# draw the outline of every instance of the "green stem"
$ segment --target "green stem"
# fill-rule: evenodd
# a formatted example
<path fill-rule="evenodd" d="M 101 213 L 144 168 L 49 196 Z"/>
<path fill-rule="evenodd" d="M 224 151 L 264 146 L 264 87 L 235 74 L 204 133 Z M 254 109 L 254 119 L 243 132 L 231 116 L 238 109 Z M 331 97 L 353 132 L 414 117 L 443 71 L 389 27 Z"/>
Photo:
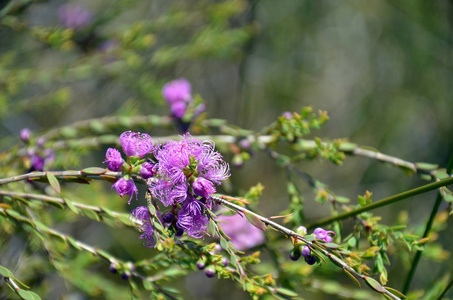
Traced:
<path fill-rule="evenodd" d="M 404 284 L 403 293 L 406 294 L 409 290 L 411 283 L 416 271 L 417 267 L 422 255 L 422 251 L 418 250 L 415 255 L 412 263 L 411 268 L 408 274 Z M 438 192 L 435 203 L 431 212 L 431 214 L 426 225 L 425 231 L 422 238 L 426 238 L 429 234 L 431 230 L 434 221 L 443 198 L 441 192 Z M 451 174 L 453 167 L 453 154 L 452 154 L 448 163 L 447 168 L 447 174 Z"/>
<path fill-rule="evenodd" d="M 312 228 L 317 227 L 337 221 L 349 218 L 357 215 L 364 212 L 368 211 L 400 201 L 411 197 L 417 195 L 428 192 L 453 183 L 453 177 L 445 179 L 432 183 L 401 193 L 378 201 L 366 206 L 361 207 L 357 209 L 342 213 L 336 216 L 331 217 L 317 222 L 309 225 L 308 224 L 307 228 Z"/>
<path fill-rule="evenodd" d="M 437 299 L 438 300 L 442 300 L 443 298 L 451 287 L 453 286 L 453 278 L 446 287 L 442 293 Z"/>

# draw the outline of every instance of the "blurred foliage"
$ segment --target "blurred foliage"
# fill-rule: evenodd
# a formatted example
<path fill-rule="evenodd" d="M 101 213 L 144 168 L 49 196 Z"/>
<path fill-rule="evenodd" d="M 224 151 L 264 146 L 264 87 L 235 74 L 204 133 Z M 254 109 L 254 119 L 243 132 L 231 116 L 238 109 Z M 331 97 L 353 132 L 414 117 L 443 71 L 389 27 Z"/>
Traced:
<path fill-rule="evenodd" d="M 27 172 L 32 164 L 26 150 L 43 151 L 52 147 L 57 154 L 48 169 L 79 169 L 90 166 L 100 166 L 106 146 L 117 144 L 118 133 L 127 130 L 145 131 L 154 136 L 177 134 L 161 94 L 162 85 L 175 78 L 185 76 L 208 103 L 208 115 L 201 115 L 192 125 L 191 133 L 219 133 L 235 136 L 234 143 L 215 142 L 232 164 L 243 169 L 234 171 L 230 184 L 224 191 L 252 202 L 251 207 L 265 215 L 287 215 L 283 222 L 292 229 L 321 218 L 364 206 L 377 199 L 426 183 L 416 176 L 408 177 L 399 171 L 362 158 L 348 159 L 365 144 L 410 161 L 431 161 L 445 167 L 453 148 L 451 140 L 452 20 L 453 5 L 451 1 L 284 1 L 233 0 L 217 1 L 54 1 L 8 0 L 0 3 L 0 151 L 0 177 L 5 178 Z M 306 299 L 372 299 L 381 297 L 367 289 L 358 290 L 342 271 L 330 263 L 321 267 L 287 260 L 293 246 L 280 235 L 267 231 L 267 243 L 245 255 L 252 271 L 274 277 L 254 277 L 254 283 L 244 288 L 250 295 L 231 289 L 229 282 L 197 277 L 194 265 L 198 258 L 165 256 L 156 250 L 142 247 L 136 231 L 128 228 L 127 207 L 101 181 L 77 186 L 68 180 L 60 182 L 65 204 L 52 203 L 59 209 L 51 208 L 38 199 L 0 196 L 4 218 L 0 219 L 0 269 L 2 276 L 23 282 L 44 299 L 67 297 L 116 299 L 157 296 L 180 289 L 182 298 L 247 299 L 265 292 L 258 286 L 271 284 L 282 287 L 280 297 L 296 292 Z M 444 200 L 427 240 L 421 239 L 434 196 L 427 193 L 412 200 L 358 215 L 352 221 L 331 223 L 343 256 L 357 270 L 377 275 L 381 282 L 401 290 L 413 256 L 409 250 L 424 249 L 423 258 L 413 282 L 409 299 L 436 299 L 449 284 L 452 265 L 449 259 L 452 198 L 450 189 L 442 188 L 441 193 Z M 111 256 L 123 258 L 117 272 L 131 272 L 130 261 L 164 285 L 166 292 L 134 280 L 123 281 L 99 261 Z M 63 5 L 81 6 L 91 14 L 91 21 L 79 28 L 65 27 L 58 12 Z M 446 171 L 430 164 L 417 164 L 413 169 L 394 164 L 412 175 L 420 175 L 429 181 L 448 178 Z M 64 232 L 63 238 L 44 234 L 5 211 L 11 208 L 27 215 L 29 220 L 38 217 L 43 226 Z M 56 195 L 49 185 L 34 182 L 8 184 L 8 191 Z M 78 250 L 78 241 L 98 246 L 110 252 L 103 257 Z M 33 130 L 29 145 L 19 145 L 19 130 L 26 127 Z M 264 151 L 271 159 L 262 155 L 263 145 L 252 138 L 267 134 L 274 138 Z M 100 214 L 74 207 L 73 203 L 106 208 Z M 316 137 L 327 118 L 324 110 L 329 111 L 330 121 L 322 128 L 322 135 L 348 138 L 333 140 Z M 219 264 L 217 273 L 226 278 L 234 277 L 219 265 L 220 257 L 212 256 L 210 261 Z M 12 298 L 17 295 L 2 286 L 0 297 Z M 46 137 L 44 149 L 38 146 L 38 138 Z M 295 111 L 289 119 L 281 116 L 284 111 Z M 209 253 L 208 242 L 197 250 Z M 123 212 L 121 218 L 112 217 L 111 211 Z M 312 115 L 311 103 L 322 111 Z M 239 142 L 250 139 L 250 148 Z M 263 252 L 258 262 L 255 250 Z M 229 125 L 227 121 L 246 128 Z"/>

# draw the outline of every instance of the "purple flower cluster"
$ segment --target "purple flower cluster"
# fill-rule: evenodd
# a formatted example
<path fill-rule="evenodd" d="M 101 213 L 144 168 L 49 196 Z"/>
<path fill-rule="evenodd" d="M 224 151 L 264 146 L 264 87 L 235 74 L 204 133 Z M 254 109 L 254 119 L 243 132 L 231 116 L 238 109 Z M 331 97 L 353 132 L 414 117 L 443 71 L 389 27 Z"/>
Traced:
<path fill-rule="evenodd" d="M 212 204 L 210 197 L 216 190 L 215 185 L 219 185 L 230 176 L 228 164 L 224 162 L 220 153 L 214 150 L 214 143 L 210 141 L 201 142 L 186 134 L 181 141 L 168 141 L 155 148 L 154 155 L 157 161 L 153 169 L 156 173 L 149 182 L 150 189 L 154 197 L 161 201 L 164 206 L 181 206 L 177 216 L 176 226 L 184 231 L 190 236 L 197 238 L 202 237 L 207 228 L 208 220 L 204 212 L 204 208 L 211 208 Z"/>
<path fill-rule="evenodd" d="M 170 106 L 171 114 L 176 118 L 181 119 L 184 115 L 189 104 L 192 102 L 191 87 L 190 83 L 184 78 L 180 78 L 167 83 L 162 89 L 162 93 L 167 102 Z"/>
<path fill-rule="evenodd" d="M 206 110 L 206 105 L 199 98 L 194 100 L 191 93 L 191 86 L 189 82 L 184 78 L 180 78 L 172 81 L 165 84 L 162 90 L 162 95 L 166 100 L 170 107 L 171 114 L 176 121 L 180 128 L 181 132 L 186 132 L 190 126 L 191 120 L 195 118 Z"/>
<path fill-rule="evenodd" d="M 119 151 L 114 148 L 109 148 L 106 153 L 106 160 L 103 162 L 106 163 L 109 170 L 114 172 L 125 171 L 125 176 L 121 178 L 114 184 L 112 186 L 121 197 L 126 195 L 130 196 L 128 203 L 129 205 L 134 193 L 137 199 L 138 190 L 131 176 L 135 170 L 141 174 L 144 174 L 146 179 L 152 176 L 152 169 L 150 170 L 149 163 L 142 163 L 140 166 L 140 162 L 138 159 L 142 158 L 153 151 L 154 143 L 151 137 L 147 134 L 126 131 L 120 135 L 120 141 L 123 151 L 127 157 L 127 162 L 124 161 Z"/>
<path fill-rule="evenodd" d="M 55 159 L 54 151 L 51 149 L 44 149 L 45 140 L 41 137 L 36 140 L 36 147 L 31 148 L 27 150 L 26 154 L 27 160 L 27 164 L 30 168 L 30 171 L 43 171 L 45 165 Z M 31 131 L 27 128 L 23 128 L 20 132 L 20 138 L 25 144 L 30 144 Z"/>
<path fill-rule="evenodd" d="M 212 209 L 211 195 L 217 191 L 215 185 L 219 185 L 230 176 L 228 164 L 224 162 L 220 153 L 214 150 L 214 143 L 210 141 L 201 142 L 193 138 L 188 134 L 184 135 L 180 141 L 174 141 L 170 140 L 155 146 L 152 138 L 148 135 L 128 131 L 121 134 L 120 139 L 123 151 L 127 157 L 126 161 L 122 158 L 121 154 L 117 149 L 111 148 L 107 150 L 105 163 L 107 163 L 108 169 L 115 172 L 122 172 L 123 176 L 112 186 L 121 197 L 129 195 L 129 204 L 135 193 L 137 199 L 138 190 L 131 176 L 140 176 L 148 181 L 148 185 L 151 195 L 165 206 L 170 207 L 168 211 L 162 214 L 158 213 L 159 221 L 173 231 L 176 237 L 182 236 L 185 231 L 189 237 L 202 238 L 206 232 L 209 220 L 206 214 L 206 209 Z M 145 246 L 151 247 L 155 245 L 154 238 L 154 230 L 150 221 L 150 217 L 147 207 L 139 207 L 131 212 L 130 216 L 143 222 L 141 228 L 142 234 L 140 238 L 145 240 Z M 143 158 L 148 154 L 152 154 L 154 160 Z"/>

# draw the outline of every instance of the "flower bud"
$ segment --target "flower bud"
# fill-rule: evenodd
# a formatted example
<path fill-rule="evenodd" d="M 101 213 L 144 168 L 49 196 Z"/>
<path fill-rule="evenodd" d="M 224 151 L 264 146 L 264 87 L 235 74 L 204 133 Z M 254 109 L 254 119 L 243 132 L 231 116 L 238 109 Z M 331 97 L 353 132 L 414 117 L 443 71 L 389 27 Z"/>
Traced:
<path fill-rule="evenodd" d="M 112 274 L 116 274 L 117 273 L 116 264 L 114 264 L 112 263 L 109 268 L 109 270 Z"/>
<path fill-rule="evenodd" d="M 215 269 L 212 266 L 208 267 L 205 271 L 205 275 L 209 278 L 210 278 L 214 277 L 215 273 Z"/>
<path fill-rule="evenodd" d="M 199 270 L 201 270 L 205 269 L 206 266 L 203 260 L 198 260 L 200 261 L 197 261 L 196 265 Z"/>
<path fill-rule="evenodd" d="M 310 265 L 311 265 L 315 264 L 317 260 L 315 256 L 313 255 L 312 255 L 308 257 L 305 257 L 305 262 Z"/>
<path fill-rule="evenodd" d="M 301 252 L 296 249 L 293 249 L 290 253 L 289 257 L 290 257 L 291 260 L 296 261 L 300 258 L 301 254 Z"/>
<path fill-rule="evenodd" d="M 226 268 L 229 264 L 229 262 L 227 258 L 223 257 L 222 259 L 222 263 Z"/>
<path fill-rule="evenodd" d="M 128 280 L 130 277 L 130 273 L 126 271 L 127 272 L 122 273 L 121 275 L 121 279 L 126 280 Z"/>
<path fill-rule="evenodd" d="M 20 138 L 23 142 L 28 143 L 30 136 L 31 133 L 29 129 L 27 128 L 23 128 L 20 132 Z"/>
<path fill-rule="evenodd" d="M 172 213 L 168 212 L 167 212 L 162 215 L 162 219 L 164 222 L 165 223 L 171 223 L 174 219 L 174 215 Z"/>

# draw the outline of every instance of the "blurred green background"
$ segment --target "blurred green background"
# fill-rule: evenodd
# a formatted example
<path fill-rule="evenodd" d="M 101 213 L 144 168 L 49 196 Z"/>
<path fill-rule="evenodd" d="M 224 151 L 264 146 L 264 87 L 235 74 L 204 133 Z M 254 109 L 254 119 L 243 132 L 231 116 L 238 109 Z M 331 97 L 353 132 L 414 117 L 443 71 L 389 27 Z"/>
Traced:
<path fill-rule="evenodd" d="M 184 77 L 192 83 L 193 92 L 201 95 L 206 102 L 209 117 L 226 119 L 231 123 L 248 129 L 259 130 L 273 121 L 285 111 L 300 111 L 302 106 L 312 105 L 329 113 L 330 121 L 311 137 L 347 138 L 355 143 L 376 148 L 385 153 L 414 162 L 425 161 L 445 166 L 452 151 L 453 73 L 453 2 L 448 0 L 428 1 L 419 0 L 403 1 L 268 0 L 230 1 L 156 1 L 144 0 L 41 1 L 11 0 L 0 3 L 0 149 L 5 150 L 17 143 L 20 129 L 27 127 L 37 134 L 80 120 L 111 115 L 168 114 L 168 108 L 161 94 L 162 85 L 175 78 Z M 353 198 L 369 189 L 377 200 L 427 183 L 416 177 L 409 177 L 399 170 L 365 158 L 348 156 L 342 168 L 325 161 L 302 162 L 297 167 L 327 184 L 336 194 Z M 258 207 L 265 216 L 276 215 L 288 206 L 284 172 L 263 153 L 257 153 L 240 169 L 232 169 L 233 194 L 237 194 L 260 182 L 267 188 Z M 249 298 L 230 282 L 206 279 L 202 273 L 196 273 L 177 284 L 186 285 L 186 299 L 230 299 Z M 413 227 L 424 226 L 436 194 L 428 193 L 376 211 L 384 217 L 382 223 L 392 226 L 402 210 L 407 210 Z M 81 239 L 98 243 L 101 234 L 107 248 L 119 243 L 130 246 L 130 257 L 148 255 L 134 235 L 125 239 L 117 231 L 105 228 L 88 231 L 99 224 L 89 223 L 72 232 Z M 442 273 L 453 267 L 452 263 L 436 264 L 422 260 L 412 287 L 425 288 L 433 284 Z M 314 202 L 315 195 L 301 179 L 300 186 L 305 198 L 305 214 L 309 223 L 329 214 L 329 209 Z M 67 26 L 60 10 L 63 5 L 82 8 L 88 13 L 86 25 L 79 27 Z M 392 261 L 389 271 L 390 286 L 401 289 L 409 261 Z M 72 167 L 101 166 L 105 148 L 86 153 L 81 163 Z M 440 240 L 446 250 L 452 248 L 450 220 Z M 55 295 L 72 289 L 53 277 L 59 288 L 50 288 Z M 338 299 L 326 294 L 311 294 L 307 290 L 305 299 Z M 177 134 L 176 130 L 152 130 L 146 131 L 151 135 Z M 120 200 L 115 194 L 109 192 L 107 203 Z M 86 299 L 75 292 L 63 299 Z M 343 275 L 334 277 L 347 282 Z"/>

